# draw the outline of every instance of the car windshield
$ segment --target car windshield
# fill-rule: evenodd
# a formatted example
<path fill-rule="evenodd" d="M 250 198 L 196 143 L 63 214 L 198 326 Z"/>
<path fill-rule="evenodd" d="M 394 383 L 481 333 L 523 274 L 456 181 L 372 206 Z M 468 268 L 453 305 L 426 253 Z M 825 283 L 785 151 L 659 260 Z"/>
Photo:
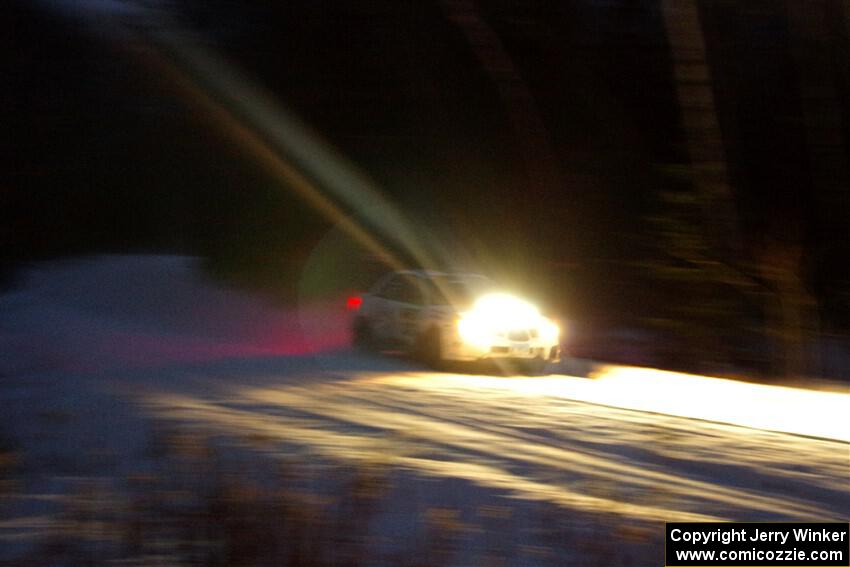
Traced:
<path fill-rule="evenodd" d="M 457 307 L 469 305 L 479 296 L 495 288 L 495 283 L 483 276 L 451 276 L 447 275 L 429 278 L 429 294 L 433 305 L 452 305 Z"/>

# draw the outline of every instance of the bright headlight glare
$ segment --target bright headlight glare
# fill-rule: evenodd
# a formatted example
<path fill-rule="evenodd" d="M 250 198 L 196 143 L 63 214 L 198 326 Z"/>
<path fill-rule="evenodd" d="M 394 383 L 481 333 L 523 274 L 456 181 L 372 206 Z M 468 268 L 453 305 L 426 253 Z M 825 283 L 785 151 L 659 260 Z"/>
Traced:
<path fill-rule="evenodd" d="M 470 314 L 464 314 L 458 321 L 458 331 L 460 338 L 466 343 L 484 349 L 491 345 L 494 329 L 483 319 Z"/>
<path fill-rule="evenodd" d="M 536 328 L 541 325 L 541 321 L 548 322 L 548 326 L 540 331 L 556 338 L 558 334 L 557 326 L 541 317 L 537 308 L 529 303 L 509 294 L 499 293 L 491 293 L 483 296 L 476 300 L 469 312 L 463 314 L 458 321 L 458 331 L 460 338 L 466 343 L 484 349 L 490 346 L 496 333 L 510 329 L 527 329 Z"/>
<path fill-rule="evenodd" d="M 548 342 L 557 342 L 560 335 L 560 329 L 558 325 L 549 319 L 541 318 L 539 329 L 540 335 L 542 339 Z"/>
<path fill-rule="evenodd" d="M 474 304 L 470 315 L 491 321 L 496 324 L 512 328 L 520 328 L 533 326 L 540 317 L 539 312 L 533 305 L 514 296 L 502 293 L 492 293 L 480 297 Z"/>

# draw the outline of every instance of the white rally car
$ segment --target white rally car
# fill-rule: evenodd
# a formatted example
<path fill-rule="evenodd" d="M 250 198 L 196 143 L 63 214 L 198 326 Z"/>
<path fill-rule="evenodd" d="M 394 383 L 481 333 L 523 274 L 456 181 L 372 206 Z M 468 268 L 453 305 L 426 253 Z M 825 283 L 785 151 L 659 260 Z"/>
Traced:
<path fill-rule="evenodd" d="M 421 270 L 396 271 L 379 280 L 368 294 L 349 299 L 349 307 L 356 311 L 353 323 L 353 339 L 356 346 L 364 348 L 391 348 L 407 352 L 435 367 L 444 361 L 473 361 L 489 359 L 503 359 L 521 362 L 526 370 L 533 373 L 542 372 L 549 361 L 558 361 L 560 357 L 560 330 L 556 324 L 542 315 L 533 305 L 510 294 L 499 292 L 494 283 L 486 277 L 474 274 L 448 273 Z"/>

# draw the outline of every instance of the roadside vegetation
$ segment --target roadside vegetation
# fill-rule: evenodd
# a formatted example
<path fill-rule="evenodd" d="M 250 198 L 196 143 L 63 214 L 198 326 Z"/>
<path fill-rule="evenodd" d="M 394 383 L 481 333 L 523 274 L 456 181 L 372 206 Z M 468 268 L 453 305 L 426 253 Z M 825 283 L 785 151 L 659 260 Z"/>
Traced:
<path fill-rule="evenodd" d="M 657 552 L 657 530 L 625 523 L 608 514 L 576 513 L 547 504 L 535 505 L 533 512 L 520 512 L 508 498 L 498 498 L 482 505 L 469 502 L 460 493 L 453 502 L 433 502 L 394 483 L 397 472 L 385 464 L 368 462 L 348 465 L 270 453 L 265 439 L 253 439 L 254 449 L 230 446 L 223 440 L 195 431 L 162 428 L 152 435 L 145 470 L 119 478 L 78 478 L 37 532 L 7 548 L 0 564 L 24 566 L 65 565 L 110 566 L 287 566 L 310 567 L 392 565 L 402 567 L 433 567 L 451 565 L 564 565 L 636 565 Z M 11 479 L 24 472 L 6 467 L 9 453 L 3 452 L 3 498 L 15 497 L 21 486 Z M 417 502 L 415 518 L 402 517 L 398 510 L 409 510 L 411 499 Z M 4 516 L 6 529 L 15 528 L 12 518 Z M 20 552 L 12 558 L 8 553 L 14 548 Z"/>

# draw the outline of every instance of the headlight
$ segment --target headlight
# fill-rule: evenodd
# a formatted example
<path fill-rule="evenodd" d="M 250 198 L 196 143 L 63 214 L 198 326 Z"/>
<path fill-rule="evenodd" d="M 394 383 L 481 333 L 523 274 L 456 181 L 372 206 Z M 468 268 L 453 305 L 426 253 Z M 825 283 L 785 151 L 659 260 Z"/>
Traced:
<path fill-rule="evenodd" d="M 558 325 L 551 320 L 541 317 L 539 325 L 540 338 L 547 342 L 558 342 L 560 334 L 560 329 Z"/>
<path fill-rule="evenodd" d="M 483 296 L 476 300 L 470 311 L 463 313 L 458 321 L 458 332 L 461 339 L 466 343 L 484 349 L 490 346 L 496 333 L 512 329 L 531 329 L 538 328 L 542 336 L 549 340 L 557 340 L 559 331 L 556 325 L 541 316 L 537 308 L 525 301 L 509 294 L 499 293 L 491 293 Z"/>
<path fill-rule="evenodd" d="M 491 293 L 481 297 L 474 303 L 469 315 L 486 320 L 506 328 L 529 328 L 535 325 L 540 317 L 539 310 L 529 303 L 512 295 L 501 293 Z"/>
<path fill-rule="evenodd" d="M 458 321 L 458 334 L 463 342 L 482 349 L 487 349 L 491 344 L 495 331 L 487 322 L 479 318 L 471 316 L 468 314 L 461 317 Z"/>

